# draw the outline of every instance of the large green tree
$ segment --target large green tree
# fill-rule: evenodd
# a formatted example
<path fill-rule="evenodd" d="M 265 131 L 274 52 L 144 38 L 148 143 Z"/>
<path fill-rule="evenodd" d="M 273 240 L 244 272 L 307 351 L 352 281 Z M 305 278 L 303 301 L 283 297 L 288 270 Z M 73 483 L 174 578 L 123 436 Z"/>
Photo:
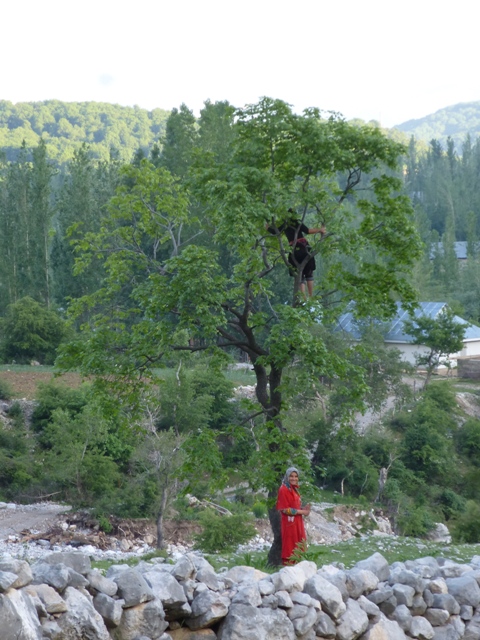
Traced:
<path fill-rule="evenodd" d="M 199 152 L 195 168 L 189 172 L 188 190 L 204 208 L 194 221 L 190 216 L 186 187 L 165 170 L 146 163 L 126 169 L 128 181 L 111 202 L 110 213 L 98 233 L 87 235 L 80 245 L 83 250 L 80 266 L 99 256 L 105 264 L 105 284 L 98 292 L 77 301 L 71 310 L 79 316 L 88 308 L 90 320 L 83 328 L 87 338 L 70 345 L 62 358 L 63 366 L 79 367 L 105 381 L 107 375 L 144 386 L 145 380 L 171 351 L 243 352 L 250 358 L 256 375 L 256 413 L 264 418 L 255 428 L 256 450 L 249 466 L 257 472 L 250 482 L 268 488 L 272 498 L 284 469 L 292 462 L 306 466 L 302 440 L 287 431 L 281 419 L 299 388 L 320 387 L 325 379 L 348 380 L 350 391 L 342 415 L 360 407 L 368 384 L 353 358 L 341 357 L 313 327 L 331 325 L 348 303 L 354 301 L 357 314 L 386 318 L 395 312 L 395 300 L 415 301 L 405 275 L 420 251 L 409 200 L 400 193 L 401 185 L 392 174 L 403 148 L 372 127 L 352 126 L 335 114 L 325 118 L 313 108 L 298 116 L 283 101 L 264 98 L 257 104 L 236 111 L 229 151 L 220 163 L 212 153 Z M 299 294 L 301 275 L 298 271 L 288 284 L 288 246 L 280 231 L 292 208 L 310 228 L 326 225 L 327 233 L 311 242 L 311 252 L 320 264 L 316 296 L 306 305 Z M 280 541 L 278 516 L 274 508 L 269 513 L 276 538 L 269 557 L 272 564 L 279 561 Z M 227 246 L 232 258 L 226 267 L 219 254 Z"/>

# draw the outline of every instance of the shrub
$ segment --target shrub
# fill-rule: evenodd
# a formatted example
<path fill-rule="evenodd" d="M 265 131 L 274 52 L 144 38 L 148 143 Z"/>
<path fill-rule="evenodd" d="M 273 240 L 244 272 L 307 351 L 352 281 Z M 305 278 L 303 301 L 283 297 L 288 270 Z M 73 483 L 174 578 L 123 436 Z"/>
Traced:
<path fill-rule="evenodd" d="M 463 543 L 475 544 L 480 542 L 480 505 L 472 500 L 467 502 L 465 512 L 457 519 L 453 529 L 453 534 L 456 541 Z"/>
<path fill-rule="evenodd" d="M 265 518 L 267 515 L 267 507 L 265 503 L 256 501 L 253 505 L 252 508 L 253 515 L 254 513 L 255 518 Z"/>
<path fill-rule="evenodd" d="M 5 317 L 1 324 L 1 351 L 3 359 L 8 362 L 14 361 L 18 363 L 28 363 L 32 360 L 36 360 L 43 364 L 50 364 L 54 362 L 57 348 L 66 336 L 66 327 L 64 321 L 54 312 L 48 309 L 28 296 L 15 303 L 8 306 Z"/>
<path fill-rule="evenodd" d="M 8 401 L 12 398 L 13 394 L 13 390 L 9 382 L 5 380 L 1 379 L 0 380 L 0 400 L 7 401 Z"/>
<path fill-rule="evenodd" d="M 203 531 L 195 536 L 195 548 L 199 549 L 207 553 L 213 553 L 221 551 L 230 551 L 235 549 L 238 545 L 246 543 L 249 540 L 256 534 L 256 530 L 251 520 L 243 514 L 238 514 L 230 516 L 222 516 L 211 510 L 206 510 L 200 514 L 200 521 L 203 527 Z"/>

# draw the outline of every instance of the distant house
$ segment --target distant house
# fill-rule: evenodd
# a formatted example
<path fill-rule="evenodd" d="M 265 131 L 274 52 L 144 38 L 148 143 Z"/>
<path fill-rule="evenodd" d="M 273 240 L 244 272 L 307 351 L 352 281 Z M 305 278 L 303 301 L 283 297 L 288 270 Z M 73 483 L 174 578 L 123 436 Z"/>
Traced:
<path fill-rule="evenodd" d="M 456 257 L 459 261 L 463 261 L 467 260 L 468 255 L 467 248 L 468 243 L 465 241 L 455 241 L 454 244 L 454 249 Z M 437 243 L 432 243 L 430 250 L 430 259 L 433 260 L 437 254 L 444 254 L 443 242 L 439 242 Z"/>
<path fill-rule="evenodd" d="M 385 344 L 401 351 L 403 360 L 415 365 L 415 354 L 428 352 L 427 346 L 413 344 L 413 337 L 406 333 L 404 329 L 404 322 L 410 319 L 409 313 L 402 308 L 401 303 L 397 303 L 397 314 L 393 319 L 387 322 L 378 322 L 378 326 L 384 335 Z M 466 330 L 461 352 L 454 354 L 448 354 L 448 358 L 455 366 L 457 357 L 480 356 L 480 327 L 471 324 Z M 337 326 L 338 330 L 346 332 L 349 336 L 359 340 L 361 336 L 361 330 L 351 310 L 341 316 Z M 427 316 L 435 319 L 448 305 L 444 302 L 421 302 L 413 317 Z M 454 316 L 455 321 L 462 324 L 469 324 L 458 316 Z"/>

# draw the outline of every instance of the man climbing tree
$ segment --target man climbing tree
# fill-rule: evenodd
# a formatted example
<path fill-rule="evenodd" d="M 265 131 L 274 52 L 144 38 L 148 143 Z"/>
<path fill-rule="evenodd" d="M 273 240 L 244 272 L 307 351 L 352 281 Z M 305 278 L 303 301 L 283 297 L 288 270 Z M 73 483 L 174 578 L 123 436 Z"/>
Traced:
<path fill-rule="evenodd" d="M 323 378 L 349 381 L 349 393 L 343 412 L 360 409 L 366 385 L 361 369 L 329 349 L 328 343 L 312 330 L 320 325 L 331 325 L 349 302 L 354 301 L 357 314 L 385 318 L 395 313 L 395 298 L 412 304 L 415 295 L 404 276 L 420 250 L 409 201 L 400 192 L 400 182 L 391 174 L 404 147 L 386 138 L 377 128 L 352 126 L 335 114 L 324 119 L 316 108 L 297 115 L 283 101 L 264 98 L 259 103 L 236 111 L 229 146 L 220 163 L 213 152 L 200 149 L 183 182 L 173 179 L 167 170 L 146 163 L 125 169 L 126 185 L 111 202 L 110 213 L 100 233 L 87 236 L 82 243 L 79 269 L 95 256 L 103 258 L 107 276 L 101 290 L 72 304 L 73 315 L 90 318 L 82 327 L 88 338 L 72 343 L 62 359 L 64 365 L 106 378 L 144 385 L 146 376 L 155 379 L 154 371 L 170 353 L 206 351 L 219 361 L 220 354 L 239 349 L 250 357 L 256 377 L 255 448 L 248 468 L 256 468 L 255 484 L 269 489 L 272 501 L 285 468 L 294 465 L 303 470 L 308 464 L 302 439 L 286 430 L 282 418 L 299 387 L 319 386 Z M 321 263 L 321 277 L 310 305 L 300 305 L 304 260 L 300 261 L 290 282 L 288 276 L 290 245 L 285 246 L 281 232 L 291 218 L 291 208 L 309 230 L 318 230 L 309 247 L 309 259 L 317 256 Z M 269 560 L 278 565 L 280 557 L 280 532 L 278 514 L 272 507 L 270 517 L 275 536 Z M 205 466 L 205 447 L 191 447 L 191 451 L 201 452 Z M 195 436 L 215 442 L 204 430 Z M 276 230 L 274 235 L 266 230 L 265 224 Z"/>

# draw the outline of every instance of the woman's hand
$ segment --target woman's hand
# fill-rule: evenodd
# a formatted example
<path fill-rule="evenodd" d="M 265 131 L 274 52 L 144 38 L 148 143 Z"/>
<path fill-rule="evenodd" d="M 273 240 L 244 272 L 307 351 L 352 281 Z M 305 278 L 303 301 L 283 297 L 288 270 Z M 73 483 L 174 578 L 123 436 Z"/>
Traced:
<path fill-rule="evenodd" d="M 297 513 L 298 513 L 301 515 L 307 516 L 310 515 L 311 507 L 311 506 L 312 505 L 308 504 L 306 505 L 300 509 L 299 509 Z"/>

